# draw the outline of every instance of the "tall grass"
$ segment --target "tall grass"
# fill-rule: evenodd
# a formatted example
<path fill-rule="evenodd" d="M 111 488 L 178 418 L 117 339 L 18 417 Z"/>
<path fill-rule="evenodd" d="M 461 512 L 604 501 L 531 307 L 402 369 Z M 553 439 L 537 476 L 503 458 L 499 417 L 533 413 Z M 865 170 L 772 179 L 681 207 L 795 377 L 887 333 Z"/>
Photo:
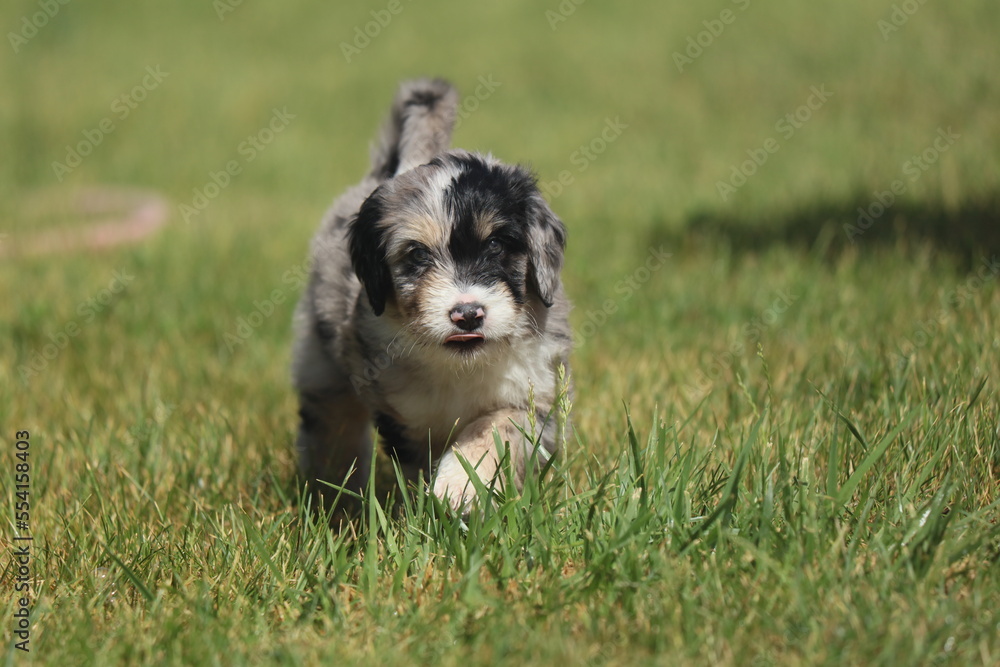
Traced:
<path fill-rule="evenodd" d="M 349 64 L 338 47 L 387 3 L 242 3 L 220 20 L 211 3 L 68 3 L 0 68 L 0 259 L 0 441 L 31 431 L 32 653 L 3 645 L 6 664 L 349 664 L 996 664 L 1000 659 L 1000 490 L 998 169 L 1000 165 L 995 2 L 925 3 L 885 39 L 879 27 L 900 1 L 819 6 L 793 2 L 615 5 L 583 2 L 553 30 L 541 5 L 524 0 L 463 6 L 432 0 L 411 3 Z M 573 427 L 563 455 L 521 492 L 484 482 L 492 501 L 465 518 L 449 514 L 421 487 L 395 491 L 391 503 L 368 502 L 357 522 L 333 531 L 299 493 L 293 450 L 296 408 L 288 377 L 291 311 L 301 291 L 308 239 L 328 202 L 365 170 L 368 145 L 399 79 L 427 74 L 452 78 L 467 100 L 484 76 L 502 83 L 462 121 L 455 143 L 533 165 L 544 185 L 568 171 L 573 181 L 550 202 L 570 228 L 564 279 L 574 304 Z M 168 227 L 137 246 L 33 256 L 5 252 L 33 234 L 95 221 L 74 202 L 79 190 L 110 185 L 153 189 L 172 203 Z M 170 73 L 61 183 L 53 168 L 156 65 Z M 672 56 L 728 8 L 738 16 L 681 72 Z M 243 169 L 189 224 L 179 212 L 232 159 Z M 781 146 L 725 201 L 717 186 L 772 136 Z M 296 117 L 250 162 L 238 147 L 265 126 L 277 107 Z M 775 127 L 823 84 L 833 94 L 788 138 Z M 906 165 L 948 127 L 961 136 L 912 181 Z M 7 555 L 0 576 L 6 641 L 15 609 L 16 560 Z M 906 188 L 858 237 L 846 232 L 899 178 Z M 581 152 L 611 120 L 628 126 L 581 170 Z M 20 0 L 0 8 L 0 24 L 15 32 L 39 3 Z M 0 469 L 10 523 L 16 498 L 11 446 Z M 381 458 L 369 501 L 394 488 L 392 463 Z M 0 542 L 8 554 L 16 526 L 6 522 Z"/>

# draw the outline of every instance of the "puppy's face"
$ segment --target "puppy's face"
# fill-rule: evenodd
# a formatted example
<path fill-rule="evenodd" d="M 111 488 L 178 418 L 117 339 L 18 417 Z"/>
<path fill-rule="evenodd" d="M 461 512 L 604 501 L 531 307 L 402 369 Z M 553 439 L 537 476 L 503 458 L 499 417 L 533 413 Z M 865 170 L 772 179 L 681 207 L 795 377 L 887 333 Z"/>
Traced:
<path fill-rule="evenodd" d="M 566 230 L 538 193 L 533 176 L 522 168 L 506 166 L 490 158 L 457 151 L 437 157 L 430 163 L 399 175 L 376 189 L 362 206 L 350 229 L 351 260 L 376 315 L 395 320 L 407 345 L 440 351 L 454 359 L 469 361 L 508 347 L 519 337 L 528 334 L 536 324 L 531 313 L 540 304 L 550 307 L 557 293 Z"/>

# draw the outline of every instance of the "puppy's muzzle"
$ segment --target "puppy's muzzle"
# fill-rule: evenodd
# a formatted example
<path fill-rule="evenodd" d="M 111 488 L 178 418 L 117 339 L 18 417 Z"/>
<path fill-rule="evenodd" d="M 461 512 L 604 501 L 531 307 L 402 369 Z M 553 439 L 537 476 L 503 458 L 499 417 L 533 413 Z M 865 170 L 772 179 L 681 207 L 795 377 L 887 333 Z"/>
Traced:
<path fill-rule="evenodd" d="M 449 315 L 451 322 L 461 331 L 452 334 L 446 338 L 445 343 L 450 344 L 453 348 L 468 351 L 476 348 L 485 341 L 485 337 L 481 330 L 483 327 L 486 315 L 486 309 L 480 302 L 469 301 L 456 303 L 451 309 Z"/>

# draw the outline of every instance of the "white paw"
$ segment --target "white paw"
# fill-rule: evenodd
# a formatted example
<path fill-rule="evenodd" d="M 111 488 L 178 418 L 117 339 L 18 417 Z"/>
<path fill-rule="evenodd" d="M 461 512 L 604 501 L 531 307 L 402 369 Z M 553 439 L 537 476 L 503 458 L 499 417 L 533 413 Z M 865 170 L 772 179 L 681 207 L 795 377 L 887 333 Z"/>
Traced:
<path fill-rule="evenodd" d="M 476 498 L 476 492 L 467 472 L 453 451 L 448 450 L 440 459 L 432 488 L 433 494 L 439 499 L 448 503 L 454 512 L 468 511 Z"/>

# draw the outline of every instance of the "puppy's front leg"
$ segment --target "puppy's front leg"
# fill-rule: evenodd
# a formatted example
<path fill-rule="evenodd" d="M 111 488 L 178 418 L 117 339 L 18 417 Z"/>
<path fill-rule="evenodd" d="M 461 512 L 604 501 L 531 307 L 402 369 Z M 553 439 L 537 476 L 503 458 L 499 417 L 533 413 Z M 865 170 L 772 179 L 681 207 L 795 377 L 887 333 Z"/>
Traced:
<path fill-rule="evenodd" d="M 468 509 L 475 499 L 476 491 L 466 470 L 459 459 L 459 455 L 473 466 L 479 478 L 488 485 L 498 473 L 500 454 L 497 450 L 493 432 L 495 426 L 500 437 L 500 442 L 510 442 L 511 467 L 516 478 L 503 481 L 520 489 L 524 481 L 525 465 L 531 444 L 514 424 L 523 422 L 525 412 L 512 409 L 504 409 L 487 414 L 462 429 L 453 445 L 446 450 L 439 461 L 433 484 L 433 493 L 439 498 L 447 501 L 454 510 Z"/>
<path fill-rule="evenodd" d="M 322 482 L 338 485 L 361 496 L 368 480 L 373 445 L 370 437 L 371 425 L 369 413 L 352 392 L 313 392 L 300 394 L 300 424 L 297 444 L 300 472 L 312 488 L 312 492 L 329 508 L 337 492 Z M 356 505 L 348 496 L 342 499 L 342 507 L 347 509 Z"/>

